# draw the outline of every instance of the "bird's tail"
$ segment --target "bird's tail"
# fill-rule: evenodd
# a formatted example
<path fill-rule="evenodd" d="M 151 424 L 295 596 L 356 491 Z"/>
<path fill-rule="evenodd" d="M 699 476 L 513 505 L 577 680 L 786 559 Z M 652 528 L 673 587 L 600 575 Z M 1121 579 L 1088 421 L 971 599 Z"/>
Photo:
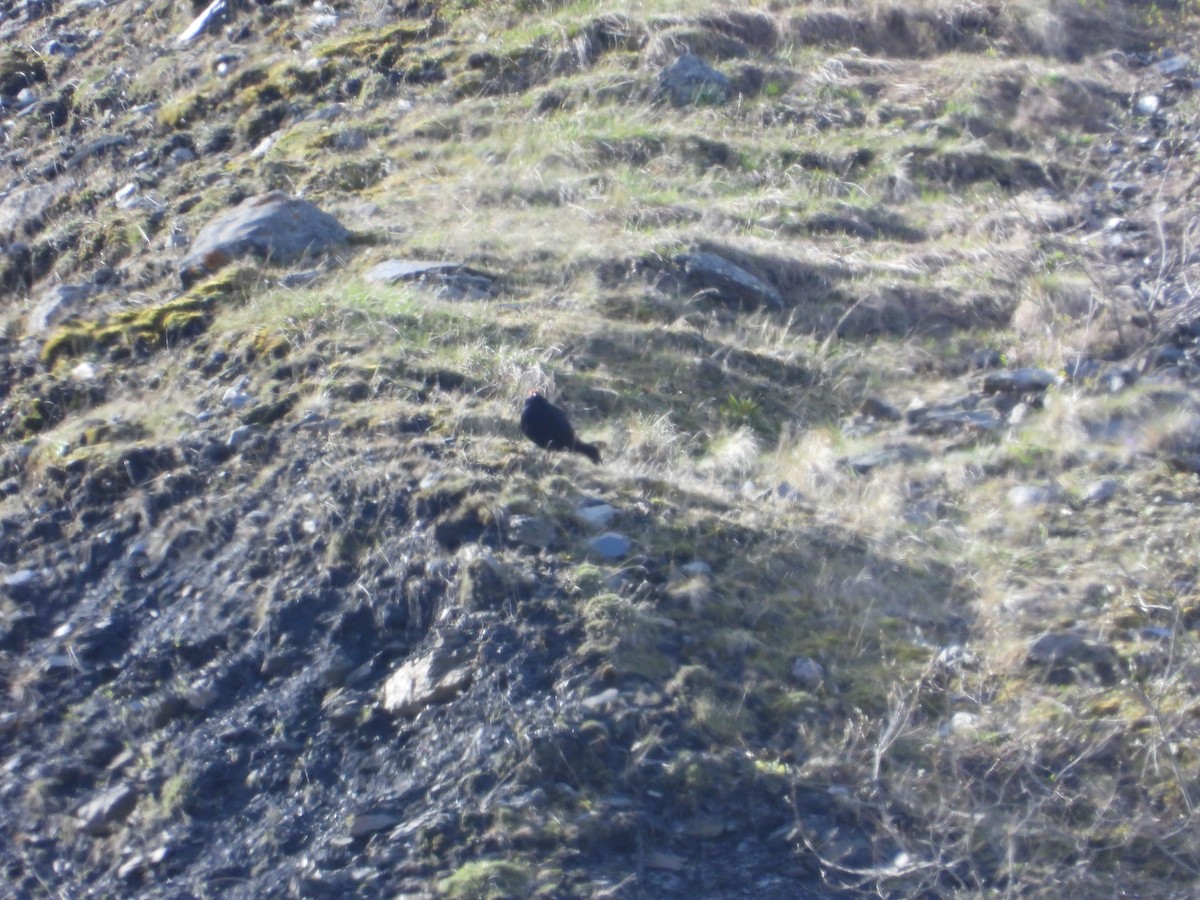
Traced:
<path fill-rule="evenodd" d="M 590 458 L 594 464 L 600 464 L 601 460 L 601 453 L 598 445 L 584 442 L 576 440 L 574 449 Z"/>

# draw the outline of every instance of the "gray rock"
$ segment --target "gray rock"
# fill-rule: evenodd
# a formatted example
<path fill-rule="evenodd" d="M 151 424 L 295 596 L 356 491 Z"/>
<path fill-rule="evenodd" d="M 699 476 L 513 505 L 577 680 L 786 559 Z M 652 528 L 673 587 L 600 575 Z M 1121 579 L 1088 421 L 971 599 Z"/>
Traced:
<path fill-rule="evenodd" d="M 1135 113 L 1141 116 L 1151 116 L 1158 112 L 1161 102 L 1159 96 L 1152 94 L 1144 94 L 1139 96 L 1135 102 L 1134 107 Z"/>
<path fill-rule="evenodd" d="M 813 690 L 821 686 L 824 682 L 826 673 L 824 667 L 816 661 L 810 658 L 798 658 L 793 661 L 790 673 L 793 681 L 807 690 Z"/>
<path fill-rule="evenodd" d="M 176 39 L 179 44 L 186 44 L 208 31 L 223 18 L 226 12 L 227 0 L 213 0 L 189 25 Z"/>
<path fill-rule="evenodd" d="M 797 503 L 803 501 L 804 497 L 801 491 L 788 482 L 781 482 L 776 487 L 774 493 L 776 498 L 781 501 L 789 503 Z"/>
<path fill-rule="evenodd" d="M 1186 53 L 1173 53 L 1173 55 L 1159 61 L 1154 66 L 1160 75 L 1167 76 L 1171 76 L 1186 70 L 1191 63 L 1191 57 Z"/>
<path fill-rule="evenodd" d="M 711 566 L 706 562 L 702 560 L 696 560 L 680 566 L 680 572 L 690 577 L 706 577 L 710 578 L 714 577 L 714 572 Z"/>
<path fill-rule="evenodd" d="M 1031 485 L 1018 485 L 1008 491 L 1007 498 L 1009 505 L 1015 508 L 1025 508 L 1044 505 L 1052 503 L 1057 499 L 1058 495 L 1056 491 L 1048 487 Z"/>
<path fill-rule="evenodd" d="M 507 531 L 509 539 L 516 543 L 536 549 L 545 549 L 553 543 L 556 535 L 554 525 L 547 519 L 535 516 L 518 515 L 510 518 L 507 523 Z"/>
<path fill-rule="evenodd" d="M 171 151 L 169 158 L 174 165 L 181 165 L 195 160 L 198 158 L 195 151 L 187 147 L 177 147 Z"/>
<path fill-rule="evenodd" d="M 969 736 L 975 734 L 979 729 L 981 718 L 978 714 L 965 711 L 957 711 L 939 728 L 939 735 L 944 738 L 959 736 Z"/>
<path fill-rule="evenodd" d="M 120 784 L 102 793 L 81 807 L 77 813 L 81 828 L 87 833 L 95 835 L 106 833 L 115 825 L 125 820 L 133 811 L 137 804 L 138 794 L 135 788 L 127 784 Z"/>
<path fill-rule="evenodd" d="M 222 394 L 222 402 L 231 409 L 236 410 L 243 409 L 254 401 L 254 397 L 244 390 L 245 385 L 244 380 L 230 387 Z"/>
<path fill-rule="evenodd" d="M 40 590 L 41 576 L 38 571 L 26 568 L 16 570 L 7 572 L 0 578 L 0 585 L 4 590 L 6 594 L 16 600 L 29 599 Z"/>
<path fill-rule="evenodd" d="M 226 441 L 226 445 L 230 448 L 235 450 L 246 444 L 256 432 L 255 426 L 244 425 L 236 428 L 232 431 Z"/>
<path fill-rule="evenodd" d="M 366 132 L 360 128 L 350 128 L 335 135 L 332 140 L 332 145 L 334 149 L 351 152 L 360 150 L 366 147 L 368 140 Z"/>
<path fill-rule="evenodd" d="M 412 283 L 432 290 L 440 296 L 453 300 L 470 299 L 485 299 L 500 293 L 494 277 L 482 271 L 472 269 L 460 263 L 423 260 L 401 260 L 395 259 L 382 262 L 372 267 L 363 276 L 368 281 L 378 283 Z"/>
<path fill-rule="evenodd" d="M 1116 479 L 1106 478 L 1092 482 L 1085 490 L 1082 499 L 1085 504 L 1092 505 L 1101 505 L 1114 497 L 1119 492 L 1120 484 Z"/>
<path fill-rule="evenodd" d="M 67 178 L 51 182 L 16 188 L 0 198 L 0 243 L 10 244 L 23 234 L 34 233 L 40 229 L 47 218 L 73 188 Z"/>
<path fill-rule="evenodd" d="M 661 71 L 659 78 L 660 89 L 675 105 L 700 104 L 722 104 L 727 101 L 732 90 L 732 84 L 729 78 L 712 67 L 700 57 L 686 53 Z"/>
<path fill-rule="evenodd" d="M 676 261 L 681 267 L 690 286 L 700 292 L 707 292 L 726 300 L 764 305 L 782 309 L 784 304 L 782 296 L 777 289 L 721 256 L 707 251 L 699 251 L 678 256 Z"/>
<path fill-rule="evenodd" d="M 92 158 L 108 154 L 117 149 L 133 143 L 133 139 L 128 134 L 117 134 L 98 138 L 87 143 L 80 148 L 67 160 L 66 165 L 67 169 L 76 169 Z"/>
<path fill-rule="evenodd" d="M 594 530 L 599 530 L 608 526 L 615 516 L 616 511 L 612 506 L 606 503 L 594 503 L 577 506 L 573 514 L 575 519 L 584 526 Z"/>
<path fill-rule="evenodd" d="M 324 251 L 345 242 L 351 233 L 334 218 L 306 200 L 293 198 L 277 191 L 247 199 L 233 209 L 219 215 L 207 224 L 196 237 L 188 254 L 179 265 L 180 281 L 186 289 L 201 278 L 216 271 L 236 259 L 252 256 L 277 264 L 286 264 Z"/>
<path fill-rule="evenodd" d="M 381 698 L 383 708 L 390 713 L 403 716 L 414 716 L 427 706 L 448 702 L 456 697 L 472 683 L 474 676 L 474 667 L 463 652 L 440 648 L 423 657 L 407 662 L 389 676 L 382 687 Z"/>
<path fill-rule="evenodd" d="M 29 335 L 39 335 L 65 319 L 94 292 L 93 285 L 83 285 L 56 285 L 41 293 L 27 319 L 26 330 Z"/>
<path fill-rule="evenodd" d="M 591 552 L 605 559 L 617 559 L 626 555 L 630 551 L 631 543 L 630 538 L 615 532 L 608 532 L 590 540 L 587 546 Z"/>
<path fill-rule="evenodd" d="M 598 693 L 585 698 L 580 701 L 580 705 L 585 709 L 592 712 L 600 711 L 611 707 L 616 703 L 619 698 L 619 690 L 611 687 Z"/>

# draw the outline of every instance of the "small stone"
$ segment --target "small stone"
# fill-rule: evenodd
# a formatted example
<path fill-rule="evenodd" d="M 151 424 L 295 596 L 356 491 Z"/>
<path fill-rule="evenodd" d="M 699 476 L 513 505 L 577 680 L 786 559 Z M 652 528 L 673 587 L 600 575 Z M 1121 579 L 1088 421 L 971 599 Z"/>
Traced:
<path fill-rule="evenodd" d="M 353 128 L 340 132 L 333 137 L 332 144 L 334 149 L 345 151 L 358 151 L 366 147 L 368 140 L 366 132 L 359 128 Z"/>
<path fill-rule="evenodd" d="M 710 578 L 714 577 L 714 571 L 709 563 L 701 560 L 696 560 L 680 566 L 680 572 L 690 577 L 705 577 Z"/>
<path fill-rule="evenodd" d="M 74 312 L 94 291 L 93 285 L 84 284 L 78 285 L 62 284 L 50 288 L 40 294 L 33 309 L 27 318 L 27 328 L 30 334 L 38 334 L 61 322 Z"/>
<path fill-rule="evenodd" d="M 1116 495 L 1121 485 L 1116 479 L 1104 478 L 1091 483 L 1086 489 L 1082 498 L 1084 503 L 1090 505 L 1099 505 L 1105 503 Z"/>
<path fill-rule="evenodd" d="M 815 660 L 806 657 L 794 659 L 791 669 L 791 677 L 799 685 L 808 690 L 813 690 L 821 686 L 824 682 L 826 673 L 824 667 Z"/>
<path fill-rule="evenodd" d="M 511 541 L 535 549 L 545 549 L 553 543 L 556 535 L 553 523 L 543 517 L 518 515 L 510 518 L 507 524 L 507 533 Z"/>
<path fill-rule="evenodd" d="M 1160 105 L 1160 99 L 1157 95 L 1151 94 L 1143 94 L 1138 97 L 1135 103 L 1134 108 L 1135 113 L 1141 116 L 1151 116 L 1158 112 Z"/>
<path fill-rule="evenodd" d="M 175 165 L 181 165 L 198 159 L 196 152 L 187 147 L 176 147 L 171 152 L 169 156 L 170 162 Z"/>
<path fill-rule="evenodd" d="M 1159 74 L 1168 77 L 1179 73 L 1187 68 L 1191 62 L 1191 57 L 1186 53 L 1174 53 L 1174 54 L 1156 63 L 1155 67 Z"/>
<path fill-rule="evenodd" d="M 706 251 L 697 251 L 679 255 L 675 261 L 681 268 L 690 287 L 696 291 L 708 293 L 727 301 L 752 303 L 780 309 L 784 307 L 783 297 L 776 288 L 739 266 L 719 255 Z"/>
<path fill-rule="evenodd" d="M 675 105 L 704 104 L 720 104 L 726 102 L 732 89 L 732 83 L 728 77 L 716 70 L 701 58 L 693 54 L 684 54 L 662 70 L 659 77 L 660 88 Z"/>
<path fill-rule="evenodd" d="M 36 570 L 25 568 L 6 573 L 0 580 L 0 585 L 10 591 L 21 590 L 32 585 L 38 581 L 38 573 Z"/>
<path fill-rule="evenodd" d="M 77 814 L 82 829 L 87 833 L 95 835 L 106 833 L 110 827 L 123 821 L 132 813 L 137 804 L 138 798 L 137 790 L 127 784 L 121 784 L 104 792 L 80 808 Z"/>
<path fill-rule="evenodd" d="M 239 410 L 244 408 L 254 401 L 254 397 L 243 390 L 243 385 L 239 384 L 229 388 L 222 394 L 222 401 L 225 405 L 234 410 Z"/>
<path fill-rule="evenodd" d="M 363 274 L 367 281 L 387 284 L 410 283 L 432 290 L 437 296 L 452 300 L 467 300 L 486 299 L 499 293 L 500 289 L 494 277 L 487 273 L 455 262 L 392 259 L 379 263 Z"/>
<path fill-rule="evenodd" d="M 231 449 L 238 449 L 251 439 L 256 432 L 256 428 L 253 426 L 244 425 L 236 428 L 232 431 L 227 439 L 226 444 Z"/>
<path fill-rule="evenodd" d="M 595 503 L 577 507 L 574 511 L 574 517 L 581 524 L 593 530 L 599 530 L 608 526 L 615 516 L 616 511 L 612 506 L 606 503 Z"/>
<path fill-rule="evenodd" d="M 474 669 L 467 659 L 455 652 L 442 649 L 435 651 L 424 657 L 405 663 L 385 681 L 382 690 L 382 704 L 385 710 L 396 715 L 413 716 L 429 705 L 450 701 L 470 685 L 474 676 Z"/>
<path fill-rule="evenodd" d="M 591 711 L 596 711 L 610 707 L 616 702 L 619 697 L 619 691 L 615 688 L 609 688 L 599 693 L 588 697 L 580 701 L 580 705 L 585 709 Z"/>
<path fill-rule="evenodd" d="M 358 813 L 351 816 L 348 829 L 351 837 L 358 838 L 388 829 L 402 822 L 403 818 L 392 812 L 382 811 Z"/>
<path fill-rule="evenodd" d="M 1015 508 L 1023 508 L 1046 505 L 1055 501 L 1058 493 L 1048 487 L 1029 485 L 1019 485 L 1010 489 L 1007 495 L 1009 505 Z"/>
<path fill-rule="evenodd" d="M 939 729 L 939 734 L 942 738 L 967 735 L 977 732 L 980 720 L 980 716 L 974 713 L 963 711 L 957 711 Z"/>
<path fill-rule="evenodd" d="M 139 873 L 146 863 L 146 857 L 142 854 L 138 853 L 133 856 L 120 865 L 117 871 L 117 876 L 124 881 L 130 879 L 135 875 Z"/>
<path fill-rule="evenodd" d="M 588 546 L 590 551 L 606 559 L 617 559 L 626 555 L 630 551 L 631 543 L 630 538 L 615 532 L 608 532 L 589 541 Z"/>
<path fill-rule="evenodd" d="M 780 482 L 775 489 L 775 495 L 778 500 L 788 503 L 797 503 L 803 501 L 803 494 L 796 488 L 788 482 Z"/>

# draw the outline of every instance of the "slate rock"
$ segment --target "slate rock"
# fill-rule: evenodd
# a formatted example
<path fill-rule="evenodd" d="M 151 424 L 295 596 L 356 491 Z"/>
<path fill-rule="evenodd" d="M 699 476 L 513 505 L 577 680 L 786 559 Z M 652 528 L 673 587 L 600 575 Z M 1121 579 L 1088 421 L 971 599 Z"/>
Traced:
<path fill-rule="evenodd" d="M 246 199 L 236 207 L 219 215 L 207 224 L 196 237 L 188 254 L 180 264 L 179 275 L 185 290 L 200 279 L 215 272 L 236 259 L 252 256 L 277 264 L 290 263 L 321 252 L 345 242 L 351 235 L 333 216 L 322 211 L 308 201 L 290 197 L 282 192 L 276 191 Z"/>
<path fill-rule="evenodd" d="M 695 290 L 713 294 L 725 300 L 763 305 L 783 309 L 783 299 L 778 290 L 737 265 L 718 255 L 707 251 L 698 251 L 678 256 L 675 261 L 682 269 L 688 283 Z"/>
<path fill-rule="evenodd" d="M 732 91 L 732 83 L 728 77 L 716 70 L 700 57 L 693 54 L 685 54 L 661 71 L 659 78 L 660 89 L 676 105 L 701 104 L 724 104 Z"/>
<path fill-rule="evenodd" d="M 367 271 L 363 277 L 368 281 L 378 283 L 411 283 L 432 290 L 438 295 L 452 300 L 473 299 L 486 299 L 500 292 L 494 277 L 486 273 L 455 262 L 393 259 L 379 263 Z"/>

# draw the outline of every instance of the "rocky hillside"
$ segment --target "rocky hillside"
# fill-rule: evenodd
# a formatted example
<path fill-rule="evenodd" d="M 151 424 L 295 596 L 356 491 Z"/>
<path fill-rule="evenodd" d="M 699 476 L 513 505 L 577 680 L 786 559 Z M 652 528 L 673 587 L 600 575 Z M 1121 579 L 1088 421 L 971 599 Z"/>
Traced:
<path fill-rule="evenodd" d="M 1200 484 L 1197 22 L 1190 2 L 556 2 L 552 0 L 298 3 L 0 0 L 0 895 L 16 897 L 690 897 L 1193 896 L 1200 884 L 1195 805 L 1200 802 Z M 604 461 L 537 450 L 517 430 L 522 399 L 535 387 L 559 403 Z"/>

